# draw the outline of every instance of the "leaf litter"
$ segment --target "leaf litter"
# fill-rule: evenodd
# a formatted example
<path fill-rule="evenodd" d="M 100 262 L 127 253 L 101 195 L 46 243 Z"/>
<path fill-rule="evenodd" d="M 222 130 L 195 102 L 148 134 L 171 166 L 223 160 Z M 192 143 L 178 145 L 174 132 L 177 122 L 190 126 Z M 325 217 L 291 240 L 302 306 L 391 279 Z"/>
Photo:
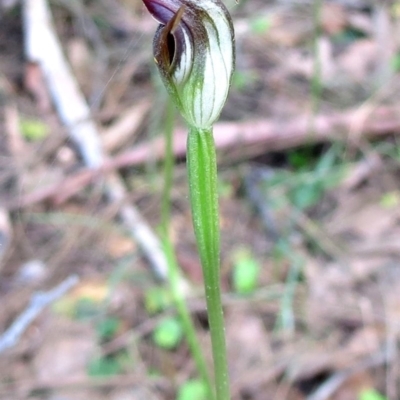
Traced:
<path fill-rule="evenodd" d="M 397 131 L 373 141 L 363 137 L 364 128 L 354 127 L 357 140 L 341 143 L 334 152 L 336 161 L 320 173 L 317 163 L 333 148 L 334 136 L 324 145 L 307 146 L 295 165 L 284 146 L 278 151 L 260 153 L 255 146 L 247 148 L 240 163 L 226 155 L 221 170 L 222 273 L 233 399 L 343 400 L 356 399 L 365 389 L 375 389 L 389 398 L 399 398 L 396 354 L 400 328 L 399 216 Z M 7 249 L 1 252 L 0 326 L 3 333 L 25 309 L 36 290 L 49 290 L 72 273 L 80 275 L 81 285 L 45 311 L 30 325 L 16 346 L 0 356 L 0 397 L 6 399 L 174 399 L 179 385 L 196 375 L 185 343 L 170 351 L 156 347 L 150 336 L 161 318 L 174 313 L 170 308 L 150 317 L 144 306 L 146 291 L 157 286 L 146 260 L 116 217 L 119 205 L 105 202 L 98 178 L 58 205 L 48 199 L 13 211 L 7 207 L 46 183 L 60 181 L 83 166 L 55 113 L 46 84 L 35 65 L 23 63 L 21 8 L 15 5 L 1 13 L 0 98 L 5 111 L 0 118 L 0 199 L 6 224 L 0 225 L 0 239 Z M 369 110 L 398 105 L 397 44 L 392 34 L 397 28 L 398 11 L 395 6 L 345 1 L 322 2 L 320 29 L 316 37 L 312 3 L 251 1 L 228 5 L 233 11 L 237 31 L 238 71 L 245 84 L 234 85 L 221 119 L 232 123 L 268 121 L 279 122 L 306 114 L 310 116 L 310 136 L 313 130 L 311 81 L 315 78 L 315 58 L 319 56 L 321 93 L 318 99 L 318 110 L 329 113 L 351 110 Z M 56 28 L 79 84 L 90 103 L 112 157 L 123 148 L 134 148 L 161 132 L 163 99 L 153 86 L 150 50 L 153 22 L 147 18 L 139 2 L 105 1 L 81 5 L 79 13 L 59 1 L 52 4 Z M 171 232 L 178 259 L 194 290 L 188 299 L 204 348 L 209 348 L 196 252 L 191 228 L 182 163 L 178 160 L 174 182 Z M 156 233 L 160 218 L 161 183 L 158 164 L 150 158 L 145 165 L 125 169 L 122 176 L 130 189 L 127 200 L 135 203 Z M 248 248 L 261 270 L 254 293 L 233 294 L 232 273 L 235 251 Z M 14 121 L 37 120 L 51 132 L 45 136 L 29 142 Z M 20 281 L 20 272 L 32 259 L 41 263 L 40 280 Z M 118 328 L 105 338 L 98 335 L 100 327 L 109 326 L 113 320 Z M 120 141 L 110 144 L 106 134 L 118 128 L 122 132 Z M 259 177 L 246 185 L 246 179 L 256 171 Z M 87 31 L 79 22 L 79 17 L 88 19 Z M 254 21 L 255 15 L 265 17 L 264 23 Z M 147 105 L 157 97 L 157 108 Z M 387 53 L 378 53 L 387 42 Z"/>

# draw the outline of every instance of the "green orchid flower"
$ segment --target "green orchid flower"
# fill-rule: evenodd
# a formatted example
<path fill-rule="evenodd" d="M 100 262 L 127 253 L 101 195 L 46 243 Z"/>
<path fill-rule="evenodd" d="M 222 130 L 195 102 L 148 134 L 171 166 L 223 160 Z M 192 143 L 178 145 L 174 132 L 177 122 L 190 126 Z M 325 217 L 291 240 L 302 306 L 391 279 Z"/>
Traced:
<path fill-rule="evenodd" d="M 233 24 L 229 14 L 222 2 L 218 0 L 144 0 L 144 3 L 154 18 L 161 24 L 156 33 L 153 44 L 154 56 L 165 86 L 184 118 L 191 127 L 202 129 L 210 128 L 219 116 L 227 97 L 234 68 L 235 53 Z"/>

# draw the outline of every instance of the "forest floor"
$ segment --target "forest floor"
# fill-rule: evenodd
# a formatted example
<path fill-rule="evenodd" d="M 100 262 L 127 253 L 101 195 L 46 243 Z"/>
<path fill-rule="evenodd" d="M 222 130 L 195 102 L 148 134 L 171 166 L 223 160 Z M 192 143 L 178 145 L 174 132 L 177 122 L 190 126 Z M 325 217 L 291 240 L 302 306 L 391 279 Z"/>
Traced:
<path fill-rule="evenodd" d="M 228 0 L 236 32 L 237 62 L 230 95 L 214 132 L 218 150 L 222 253 L 221 270 L 232 400 L 376 400 L 400 398 L 400 360 L 397 353 L 400 336 L 400 154 L 397 136 L 400 132 L 400 7 L 399 3 L 361 0 L 303 1 Z M 159 237 L 164 182 L 163 145 L 168 99 L 160 83 L 152 56 L 152 38 L 157 27 L 140 0 L 52 1 L 50 7 L 58 43 L 77 82 L 75 93 L 57 73 L 50 79 L 52 61 L 58 58 L 50 43 L 35 35 L 35 11 L 30 2 L 0 1 L 0 399 L 98 400 L 174 400 L 185 382 L 198 376 L 185 340 L 177 337 L 171 349 L 156 337 L 164 321 L 179 323 L 171 303 Z M 185 125 L 176 117 L 174 140 L 175 165 L 171 199 L 170 237 L 188 287 L 187 300 L 206 359 L 212 365 L 201 273 L 191 221 L 185 165 Z M 88 139 L 66 122 L 66 115 L 82 105 L 75 96 L 81 90 L 90 112 L 81 116 Z M 35 315 L 24 322 L 27 310 Z"/>

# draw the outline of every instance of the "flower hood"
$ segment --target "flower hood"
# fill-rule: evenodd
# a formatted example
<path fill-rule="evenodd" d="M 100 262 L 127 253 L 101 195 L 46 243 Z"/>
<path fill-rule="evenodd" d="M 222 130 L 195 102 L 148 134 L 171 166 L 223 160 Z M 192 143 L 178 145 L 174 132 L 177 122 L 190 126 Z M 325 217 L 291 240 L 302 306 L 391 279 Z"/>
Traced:
<path fill-rule="evenodd" d="M 190 126 L 202 129 L 208 129 L 217 120 L 225 102 L 228 94 L 235 61 L 234 34 L 232 20 L 226 8 L 220 0 L 143 0 L 147 8 L 152 15 L 160 24 L 154 38 L 153 47 L 155 60 L 166 88 L 184 117 Z"/>

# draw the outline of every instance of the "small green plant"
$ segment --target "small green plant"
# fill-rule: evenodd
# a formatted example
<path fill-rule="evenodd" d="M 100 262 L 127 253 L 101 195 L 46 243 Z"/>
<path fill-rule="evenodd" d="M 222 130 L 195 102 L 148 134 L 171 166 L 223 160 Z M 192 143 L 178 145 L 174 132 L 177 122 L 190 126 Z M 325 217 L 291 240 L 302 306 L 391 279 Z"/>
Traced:
<path fill-rule="evenodd" d="M 374 389 L 365 389 L 361 391 L 358 397 L 358 400 L 387 400 L 387 397 L 384 396 Z"/>
<path fill-rule="evenodd" d="M 97 335 L 100 341 L 107 341 L 111 339 L 115 336 L 121 325 L 121 320 L 115 317 L 107 317 L 100 319 L 95 326 Z"/>
<path fill-rule="evenodd" d="M 101 311 L 101 305 L 89 297 L 81 297 L 76 301 L 73 312 L 73 318 L 79 320 L 84 320 L 91 319 L 99 315 Z"/>
<path fill-rule="evenodd" d="M 238 293 L 243 295 L 252 293 L 256 289 L 260 271 L 260 265 L 247 249 L 242 249 L 235 254 L 234 258 L 232 279 L 232 283 L 234 291 Z"/>
<path fill-rule="evenodd" d="M 232 87 L 241 92 L 247 92 L 256 86 L 257 82 L 259 78 L 258 77 L 256 73 L 245 71 L 235 71 L 235 73 L 232 78 Z"/>
<path fill-rule="evenodd" d="M 390 64 L 392 71 L 396 72 L 400 71 L 400 54 L 395 54 L 390 61 Z"/>
<path fill-rule="evenodd" d="M 153 315 L 163 311 L 168 307 L 172 305 L 173 301 L 172 296 L 169 289 L 159 286 L 161 287 L 153 287 L 149 289 L 145 292 L 144 303 L 145 308 L 147 312 L 151 315 Z"/>
<path fill-rule="evenodd" d="M 281 301 L 279 317 L 276 322 L 276 329 L 288 333 L 294 333 L 295 327 L 295 321 L 293 309 L 293 303 L 297 285 L 302 277 L 302 273 L 305 263 L 303 257 L 293 246 L 287 238 L 281 237 L 277 242 L 272 253 L 277 260 L 285 260 L 290 265 L 285 284 L 285 289 Z"/>
<path fill-rule="evenodd" d="M 182 340 L 183 334 L 183 330 L 181 322 L 177 318 L 173 317 L 168 318 L 164 319 L 158 324 L 153 332 L 153 340 L 159 347 L 170 350 L 176 348 Z"/>
<path fill-rule="evenodd" d="M 332 37 L 332 42 L 335 44 L 347 45 L 352 43 L 359 39 L 365 38 L 366 37 L 366 33 L 356 28 L 348 27 Z"/>
<path fill-rule="evenodd" d="M 265 16 L 260 16 L 250 20 L 250 30 L 255 34 L 264 34 L 268 32 L 272 26 L 273 21 L 271 17 Z"/>
<path fill-rule="evenodd" d="M 399 191 L 392 191 L 390 192 L 384 193 L 381 197 L 380 201 L 380 205 L 384 208 L 389 209 L 393 209 L 393 208 L 398 206 L 400 201 Z"/>
<path fill-rule="evenodd" d="M 287 202 L 299 210 L 306 210 L 319 202 L 328 189 L 332 188 L 339 184 L 345 173 L 346 169 L 346 165 L 337 166 L 337 157 L 340 149 L 336 146 L 334 146 L 329 150 L 312 165 L 308 166 L 302 163 L 300 168 L 293 171 L 289 171 L 285 170 L 277 171 L 269 178 L 263 182 L 263 187 L 270 207 L 277 210 L 287 207 Z"/>
<path fill-rule="evenodd" d="M 179 389 L 176 400 L 207 400 L 207 386 L 203 381 L 199 380 L 190 380 L 181 385 Z"/>
<path fill-rule="evenodd" d="M 42 122 L 38 120 L 30 119 L 23 119 L 20 123 L 20 127 L 22 136 L 28 140 L 33 141 L 39 141 L 47 137 L 49 133 L 49 129 L 47 125 Z"/>
<path fill-rule="evenodd" d="M 123 369 L 118 357 L 114 356 L 108 356 L 106 357 L 101 357 L 95 358 L 89 363 L 88 368 L 88 375 L 92 377 L 104 377 L 117 375 L 121 373 Z"/>

